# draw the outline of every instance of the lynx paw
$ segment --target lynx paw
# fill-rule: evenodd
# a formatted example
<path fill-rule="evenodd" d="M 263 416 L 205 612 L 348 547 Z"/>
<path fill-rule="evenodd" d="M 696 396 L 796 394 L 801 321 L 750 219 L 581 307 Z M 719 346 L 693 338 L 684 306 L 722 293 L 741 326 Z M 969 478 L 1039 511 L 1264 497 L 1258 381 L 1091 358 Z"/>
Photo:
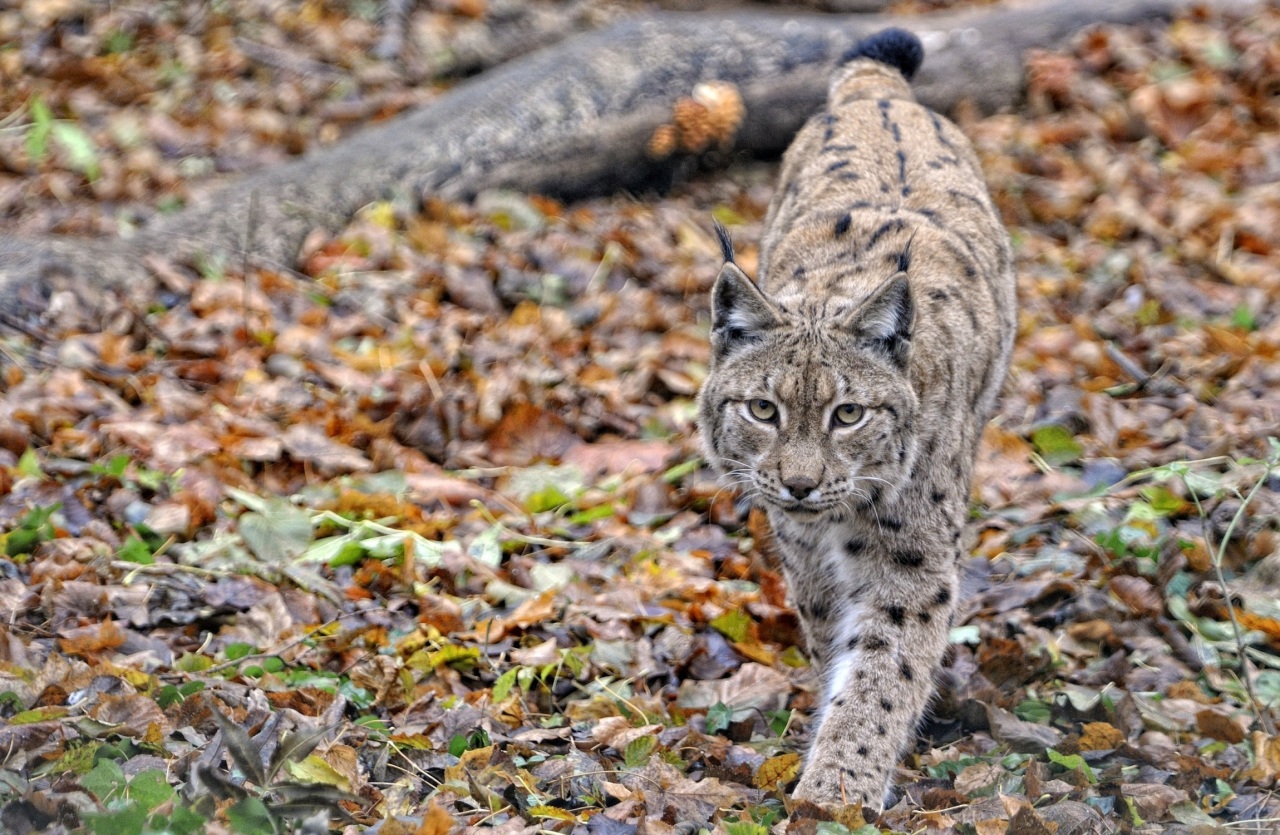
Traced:
<path fill-rule="evenodd" d="M 814 761 L 806 766 L 793 796 L 798 800 L 803 800 L 822 805 L 842 806 L 860 804 L 868 811 L 878 812 L 882 810 L 886 793 L 885 781 L 869 773 L 859 773 L 852 769 L 834 764 Z"/>

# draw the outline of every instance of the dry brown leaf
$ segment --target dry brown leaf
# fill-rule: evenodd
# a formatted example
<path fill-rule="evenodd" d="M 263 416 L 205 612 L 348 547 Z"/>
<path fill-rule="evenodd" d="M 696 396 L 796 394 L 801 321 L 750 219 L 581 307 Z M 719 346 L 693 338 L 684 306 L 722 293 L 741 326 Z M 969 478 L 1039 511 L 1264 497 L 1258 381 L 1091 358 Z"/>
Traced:
<path fill-rule="evenodd" d="M 1148 822 L 1156 822 L 1165 819 L 1169 806 L 1189 800 L 1187 792 L 1173 786 L 1151 783 L 1121 784 L 1121 793 L 1132 802 L 1139 816 Z"/>
<path fill-rule="evenodd" d="M 1204 709 L 1196 713 L 1196 727 L 1201 734 L 1233 744 L 1243 741 L 1245 737 L 1245 728 L 1238 722 L 1216 710 Z"/>
<path fill-rule="evenodd" d="M 140 694 L 113 695 L 104 693 L 98 697 L 98 703 L 88 713 L 98 721 L 113 727 L 114 731 L 124 736 L 139 738 L 145 737 L 153 726 L 160 728 L 167 734 L 170 729 L 168 720 L 154 700 Z"/>
<path fill-rule="evenodd" d="M 1109 585 L 1110 590 L 1135 613 L 1147 617 L 1159 616 L 1163 612 L 1164 602 L 1158 591 L 1144 578 L 1126 575 L 1118 575 L 1111 578 Z"/>

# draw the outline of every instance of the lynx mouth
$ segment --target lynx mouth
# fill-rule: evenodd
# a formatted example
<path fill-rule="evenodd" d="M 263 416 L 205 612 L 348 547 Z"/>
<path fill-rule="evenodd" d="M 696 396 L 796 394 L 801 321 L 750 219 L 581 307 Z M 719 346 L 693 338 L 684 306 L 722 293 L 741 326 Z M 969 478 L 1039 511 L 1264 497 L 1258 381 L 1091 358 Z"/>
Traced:
<path fill-rule="evenodd" d="M 789 514 L 810 517 L 821 515 L 835 508 L 837 503 L 825 502 L 814 504 L 803 502 L 776 500 L 772 503 Z"/>

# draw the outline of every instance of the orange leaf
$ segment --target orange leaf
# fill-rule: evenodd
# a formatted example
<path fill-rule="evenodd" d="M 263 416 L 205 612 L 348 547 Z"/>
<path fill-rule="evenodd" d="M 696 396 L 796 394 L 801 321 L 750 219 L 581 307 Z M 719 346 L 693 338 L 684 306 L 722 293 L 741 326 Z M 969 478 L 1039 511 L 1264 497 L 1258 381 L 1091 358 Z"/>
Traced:
<path fill-rule="evenodd" d="M 795 753 L 786 753 L 771 758 L 762 763 L 755 775 L 754 782 L 757 788 L 769 791 L 781 790 L 799 775 L 800 767 L 800 756 Z"/>
<path fill-rule="evenodd" d="M 441 807 L 437 800 L 432 799 L 421 824 L 414 835 L 447 835 L 456 825 L 456 819 Z"/>

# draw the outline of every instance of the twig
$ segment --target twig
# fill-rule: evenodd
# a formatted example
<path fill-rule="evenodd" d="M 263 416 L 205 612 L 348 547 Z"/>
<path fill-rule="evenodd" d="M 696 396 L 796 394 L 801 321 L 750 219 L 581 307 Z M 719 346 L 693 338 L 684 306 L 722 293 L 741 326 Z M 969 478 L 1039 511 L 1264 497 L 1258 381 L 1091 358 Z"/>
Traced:
<path fill-rule="evenodd" d="M 1227 609 L 1240 659 L 1241 674 L 1251 707 L 1268 736 L 1276 737 L 1276 726 L 1255 693 L 1249 671 L 1250 667 L 1242 632 L 1222 566 L 1227 545 L 1251 500 L 1265 482 L 1276 465 L 1270 460 L 1266 469 L 1245 497 L 1228 525 L 1221 542 L 1215 547 L 1211 528 L 1198 493 L 1188 484 L 1188 490 L 1200 516 L 1204 535 L 1212 557 L 1212 564 L 1216 578 L 1224 592 L 1224 601 Z"/>
<path fill-rule="evenodd" d="M 1149 374 L 1111 342 L 1107 341 L 1105 345 L 1105 350 L 1108 357 L 1136 382 L 1138 389 L 1145 387 L 1151 378 Z"/>

